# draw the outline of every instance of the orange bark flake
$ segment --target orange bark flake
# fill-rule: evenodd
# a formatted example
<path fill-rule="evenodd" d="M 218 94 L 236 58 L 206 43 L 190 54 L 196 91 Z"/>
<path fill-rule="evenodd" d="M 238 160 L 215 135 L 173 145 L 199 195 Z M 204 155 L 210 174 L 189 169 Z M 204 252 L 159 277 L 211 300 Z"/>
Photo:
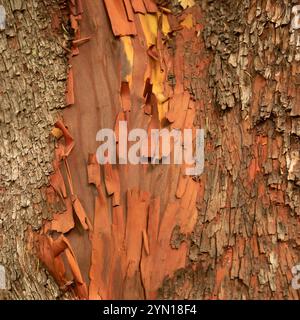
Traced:
<path fill-rule="evenodd" d="M 130 127 L 143 127 L 147 130 L 164 128 L 173 129 L 195 129 L 196 111 L 201 105 L 196 97 L 187 87 L 191 87 L 191 80 L 184 79 L 183 73 L 192 74 L 193 70 L 184 65 L 184 46 L 194 38 L 193 27 L 197 18 L 184 20 L 185 15 L 177 19 L 165 8 L 162 19 L 154 0 L 140 0 L 108 1 L 104 0 L 114 38 L 111 34 L 110 26 L 104 25 L 107 29 L 95 32 L 90 24 L 85 22 L 88 16 L 100 23 L 98 13 L 107 14 L 99 3 L 70 1 L 71 14 L 70 20 L 76 36 L 71 45 L 74 59 L 70 53 L 70 68 L 67 83 L 67 105 L 75 104 L 74 111 L 68 110 L 64 113 L 64 120 L 58 120 L 52 133 L 57 143 L 53 174 L 50 179 L 52 202 L 62 201 L 66 209 L 55 213 L 52 221 L 45 223 L 42 234 L 38 237 L 40 245 L 40 258 L 61 286 L 67 286 L 70 281 L 75 284 L 76 293 L 79 298 L 98 299 L 155 299 L 165 278 L 173 276 L 177 270 L 186 266 L 191 234 L 197 222 L 197 201 L 204 196 L 204 185 L 185 174 L 185 166 L 170 166 L 166 171 L 163 167 L 98 164 L 95 153 L 96 145 L 89 140 L 101 125 L 114 126 L 118 145 L 119 122 L 127 120 Z M 103 57 L 103 64 L 110 74 L 105 81 L 99 81 L 100 75 L 97 62 L 91 67 L 88 60 L 96 61 L 103 49 L 98 43 L 107 43 L 112 40 L 122 50 L 117 52 L 113 66 Z M 105 86 L 111 89 L 110 103 L 102 107 L 102 99 L 95 98 L 96 107 L 88 96 Z M 168 49 L 167 39 L 172 36 L 172 30 L 181 34 L 176 39 L 177 50 L 174 56 Z M 88 139 L 81 139 L 75 130 L 82 120 L 86 124 L 85 128 Z M 183 240 L 172 245 L 175 230 L 179 230 Z M 207 58 L 195 72 L 204 73 L 209 62 Z M 77 247 L 83 240 L 85 245 L 84 259 Z M 88 41 L 89 50 L 78 51 L 78 46 Z M 59 234 L 57 239 L 51 236 L 53 231 Z M 144 156 L 151 156 L 151 144 L 148 151 Z M 167 76 L 174 75 L 174 84 Z M 152 179 L 151 171 L 155 172 L 156 180 Z M 77 108 L 80 118 L 73 113 Z M 83 34 L 80 24 L 85 26 Z M 195 47 L 193 51 L 198 52 L 199 48 Z M 132 38 L 122 39 L 124 35 Z M 184 21 L 184 28 L 179 24 Z M 100 108 L 101 114 L 96 113 Z M 103 37 L 101 41 L 96 37 Z"/>
<path fill-rule="evenodd" d="M 116 1 L 104 0 L 109 15 L 113 31 L 115 36 L 134 35 L 136 34 L 136 29 L 134 24 L 132 21 L 128 20 L 127 12 L 124 4 L 123 1 Z"/>

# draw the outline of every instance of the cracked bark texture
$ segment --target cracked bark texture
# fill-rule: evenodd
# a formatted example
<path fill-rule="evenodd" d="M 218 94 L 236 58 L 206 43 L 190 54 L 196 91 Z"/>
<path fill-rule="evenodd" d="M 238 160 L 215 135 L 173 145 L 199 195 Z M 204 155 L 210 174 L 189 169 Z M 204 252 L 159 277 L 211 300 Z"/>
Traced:
<path fill-rule="evenodd" d="M 299 30 L 291 30 L 292 8 L 299 1 L 277 0 L 257 0 L 229 1 L 205 0 L 196 2 L 195 6 L 201 10 L 200 19 L 197 10 L 189 11 L 200 26 L 191 37 L 175 33 L 170 40 L 169 47 L 183 57 L 184 64 L 182 77 L 186 89 L 197 103 L 196 122 L 206 133 L 205 155 L 206 159 L 204 172 L 198 181 L 199 187 L 197 198 L 198 219 L 192 234 L 187 240 L 189 244 L 186 267 L 176 271 L 174 276 L 164 279 L 158 297 L 164 299 L 299 299 L 299 292 L 291 287 L 291 268 L 300 262 L 300 153 L 300 103 L 299 99 L 300 65 Z M 43 189 L 48 183 L 54 151 L 54 140 L 49 136 L 58 110 L 66 105 L 64 99 L 67 62 L 61 46 L 63 39 L 54 31 L 60 13 L 58 0 L 0 1 L 7 10 L 7 28 L 0 33 L 0 135 L 2 140 L 0 165 L 1 181 L 0 197 L 1 209 L 0 242 L 0 263 L 6 267 L 8 290 L 4 292 L 5 297 L 18 299 L 61 298 L 66 297 L 33 255 L 25 236 L 28 228 L 39 230 L 43 219 L 51 219 L 54 212 L 45 199 Z M 87 154 L 94 136 L 88 127 L 95 119 L 95 110 L 100 123 L 113 125 L 114 118 L 106 108 L 118 103 L 118 82 L 113 71 L 118 62 L 120 46 L 111 33 L 102 1 L 97 4 L 97 12 L 90 1 L 86 1 L 83 32 L 92 30 L 98 42 L 82 47 L 78 62 L 74 61 L 76 106 L 65 111 L 68 126 L 79 146 L 70 157 L 70 168 L 80 170 L 73 178 L 79 195 L 91 218 L 93 217 L 95 191 L 88 188 L 86 172 Z M 90 263 L 90 250 L 88 238 L 76 229 L 69 235 L 76 247 L 79 265 L 87 282 Z M 169 178 L 157 170 L 140 184 L 145 190 L 162 195 Z M 173 249 L 179 248 L 185 237 L 175 225 L 170 243 Z M 102 92 L 94 92 L 95 100 L 91 102 L 86 95 L 80 93 L 80 87 L 89 88 L 89 82 Z M 121 184 L 121 196 L 139 180 L 138 173 L 132 181 Z M 180 1 L 174 0 L 169 8 L 177 15 L 181 15 Z M 128 295 L 144 296 L 130 291 L 137 284 L 128 282 Z M 105 86 L 101 86 L 109 73 L 103 70 L 109 70 L 112 75 Z M 95 51 L 99 42 L 102 54 L 97 57 Z M 98 77 L 91 78 L 95 68 L 100 71 Z M 167 6 L 169 1 L 156 1 Z"/>
<path fill-rule="evenodd" d="M 4 6 L 6 13 L 6 24 L 5 29 L 0 31 L 0 184 L 0 264 L 4 266 L 6 271 L 6 284 L 7 290 L 0 290 L 0 298 L 7 299 L 55 299 L 64 295 L 35 256 L 28 240 L 27 232 L 31 227 L 34 231 L 42 226 L 42 219 L 46 219 L 52 216 L 45 199 L 44 188 L 48 183 L 48 178 L 52 170 L 54 140 L 49 134 L 54 122 L 57 111 L 65 106 L 65 83 L 67 66 L 64 50 L 62 46 L 65 40 L 61 32 L 56 32 L 61 29 L 57 16 L 61 16 L 60 8 L 63 4 L 62 1 L 50 0 L 41 1 L 1 0 L 0 5 Z"/>
<path fill-rule="evenodd" d="M 299 180 L 300 169 L 299 148 L 300 95 L 299 84 L 300 62 L 299 31 L 291 29 L 292 7 L 300 2 L 294 1 L 251 0 L 253 1 L 200 1 L 205 14 L 206 22 L 203 34 L 206 47 L 212 58 L 208 73 L 209 85 L 213 94 L 213 106 L 204 105 L 205 128 L 207 133 L 206 144 L 206 167 L 202 176 L 203 191 L 198 203 L 199 214 L 198 221 L 193 234 L 189 257 L 192 266 L 188 269 L 179 271 L 173 278 L 166 280 L 160 292 L 161 298 L 230 299 L 299 299 L 299 291 L 293 289 L 291 285 L 292 274 L 290 269 L 300 261 L 300 235 L 299 214 L 300 197 Z"/>

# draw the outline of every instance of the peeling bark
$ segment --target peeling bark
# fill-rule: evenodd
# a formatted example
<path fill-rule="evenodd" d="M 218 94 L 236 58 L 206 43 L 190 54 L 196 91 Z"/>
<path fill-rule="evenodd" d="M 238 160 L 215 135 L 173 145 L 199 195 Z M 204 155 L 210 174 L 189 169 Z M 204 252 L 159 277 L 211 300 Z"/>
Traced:
<path fill-rule="evenodd" d="M 1 139 L 0 154 L 0 246 L 0 264 L 5 267 L 7 290 L 0 290 L 1 298 L 22 299 L 55 299 L 64 295 L 48 273 L 42 266 L 31 249 L 27 237 L 29 229 L 36 230 L 42 226 L 42 220 L 52 218 L 52 213 L 46 200 L 45 187 L 48 183 L 48 178 L 53 169 L 51 164 L 54 150 L 54 140 L 50 135 L 50 131 L 60 109 L 65 107 L 65 83 L 67 66 L 63 46 L 65 41 L 60 26 L 62 15 L 59 1 L 8 1 L 2 0 L 0 4 L 5 8 L 6 14 L 5 28 L 0 31 L 0 135 Z"/>
<path fill-rule="evenodd" d="M 206 148 L 206 168 L 202 177 L 203 189 L 199 202 L 198 222 L 193 234 L 189 257 L 192 264 L 191 269 L 179 271 L 175 277 L 166 281 L 161 292 L 161 297 L 167 298 L 226 299 L 299 299 L 299 293 L 291 287 L 291 268 L 299 262 L 299 185 L 297 177 L 299 173 L 299 135 L 297 124 L 299 120 L 299 56 L 298 31 L 291 28 L 292 8 L 298 1 L 204 1 L 202 5 L 206 19 L 204 37 L 207 50 L 212 53 L 212 61 L 209 68 L 209 84 L 212 90 L 215 105 L 212 110 L 205 104 L 206 131 L 208 135 L 206 142 L 210 149 Z"/>
<path fill-rule="evenodd" d="M 292 28 L 292 7 L 298 2 L 285 0 L 201 1 L 78 1 L 49 1 L 38 2 L 2 1 L 7 13 L 5 30 L 0 32 L 0 58 L 1 85 L 0 134 L 4 142 L 1 148 L 1 187 L 0 264 L 4 265 L 8 274 L 7 297 L 25 299 L 77 297 L 83 299 L 299 299 L 299 292 L 291 287 L 292 267 L 299 262 L 300 225 L 299 92 L 300 31 Z M 95 155 L 97 147 L 96 134 L 100 128 L 114 128 L 118 133 L 120 120 L 129 120 L 130 128 L 205 129 L 205 169 L 201 177 L 189 177 L 184 174 L 185 166 L 139 165 L 98 165 Z M 60 23 L 64 24 L 64 38 L 61 32 Z M 48 272 L 38 262 L 35 252 Z M 56 110 L 69 106 L 58 114 Z"/>

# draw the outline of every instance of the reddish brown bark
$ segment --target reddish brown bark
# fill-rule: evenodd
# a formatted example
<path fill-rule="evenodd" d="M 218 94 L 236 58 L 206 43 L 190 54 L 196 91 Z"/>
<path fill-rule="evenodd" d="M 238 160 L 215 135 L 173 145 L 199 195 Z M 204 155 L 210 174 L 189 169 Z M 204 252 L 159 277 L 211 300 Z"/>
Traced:
<path fill-rule="evenodd" d="M 62 113 L 51 132 L 55 140 L 54 171 L 50 177 L 46 195 L 51 219 L 44 220 L 43 227 L 37 232 L 29 231 L 29 239 L 34 238 L 38 256 L 63 291 L 67 289 L 80 299 L 148 299 L 152 298 L 241 299 L 299 299 L 299 292 L 291 286 L 292 267 L 299 263 L 300 224 L 299 105 L 299 30 L 291 29 L 291 9 L 298 1 L 253 0 L 249 1 L 171 1 L 167 9 L 164 1 L 75 1 L 67 1 L 70 26 L 69 47 L 65 47 L 70 64 L 66 84 L 66 108 Z M 143 165 L 98 165 L 95 155 L 98 145 L 96 134 L 100 128 L 114 128 L 118 133 L 120 120 L 129 121 L 129 128 L 205 129 L 205 172 L 199 177 L 185 176 L 185 166 Z M 54 14 L 53 29 L 57 28 L 61 15 Z"/>

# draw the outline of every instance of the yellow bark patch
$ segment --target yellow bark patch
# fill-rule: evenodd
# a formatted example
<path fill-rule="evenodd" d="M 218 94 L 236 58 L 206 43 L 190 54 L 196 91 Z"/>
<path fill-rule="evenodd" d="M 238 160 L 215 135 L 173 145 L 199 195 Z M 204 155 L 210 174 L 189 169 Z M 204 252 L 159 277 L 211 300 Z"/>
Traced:
<path fill-rule="evenodd" d="M 132 72 L 133 64 L 134 52 L 132 44 L 132 41 L 130 36 L 124 36 L 120 38 L 126 55 L 127 60 L 131 70 L 129 74 L 128 73 L 124 80 L 128 82 L 130 87 L 131 87 L 132 79 Z"/>
<path fill-rule="evenodd" d="M 179 0 L 179 2 L 182 8 L 185 9 L 189 7 L 191 7 L 195 5 L 195 1 L 193 0 Z"/>
<path fill-rule="evenodd" d="M 52 129 L 51 133 L 56 139 L 60 139 L 61 138 L 63 134 L 62 130 L 59 130 L 61 129 L 55 127 L 55 128 Z"/>
<path fill-rule="evenodd" d="M 139 14 L 140 21 L 142 26 L 143 30 L 147 43 L 148 48 L 152 45 L 156 45 L 158 29 L 158 22 L 157 15 L 155 14 L 148 14 L 142 15 L 144 14 Z"/>
<path fill-rule="evenodd" d="M 166 14 L 162 14 L 162 31 L 164 35 L 167 35 L 171 30 L 168 19 L 168 16 Z"/>
<path fill-rule="evenodd" d="M 191 29 L 193 26 L 193 18 L 192 14 L 188 14 L 185 18 L 181 23 L 181 26 L 185 27 L 189 29 Z"/>

